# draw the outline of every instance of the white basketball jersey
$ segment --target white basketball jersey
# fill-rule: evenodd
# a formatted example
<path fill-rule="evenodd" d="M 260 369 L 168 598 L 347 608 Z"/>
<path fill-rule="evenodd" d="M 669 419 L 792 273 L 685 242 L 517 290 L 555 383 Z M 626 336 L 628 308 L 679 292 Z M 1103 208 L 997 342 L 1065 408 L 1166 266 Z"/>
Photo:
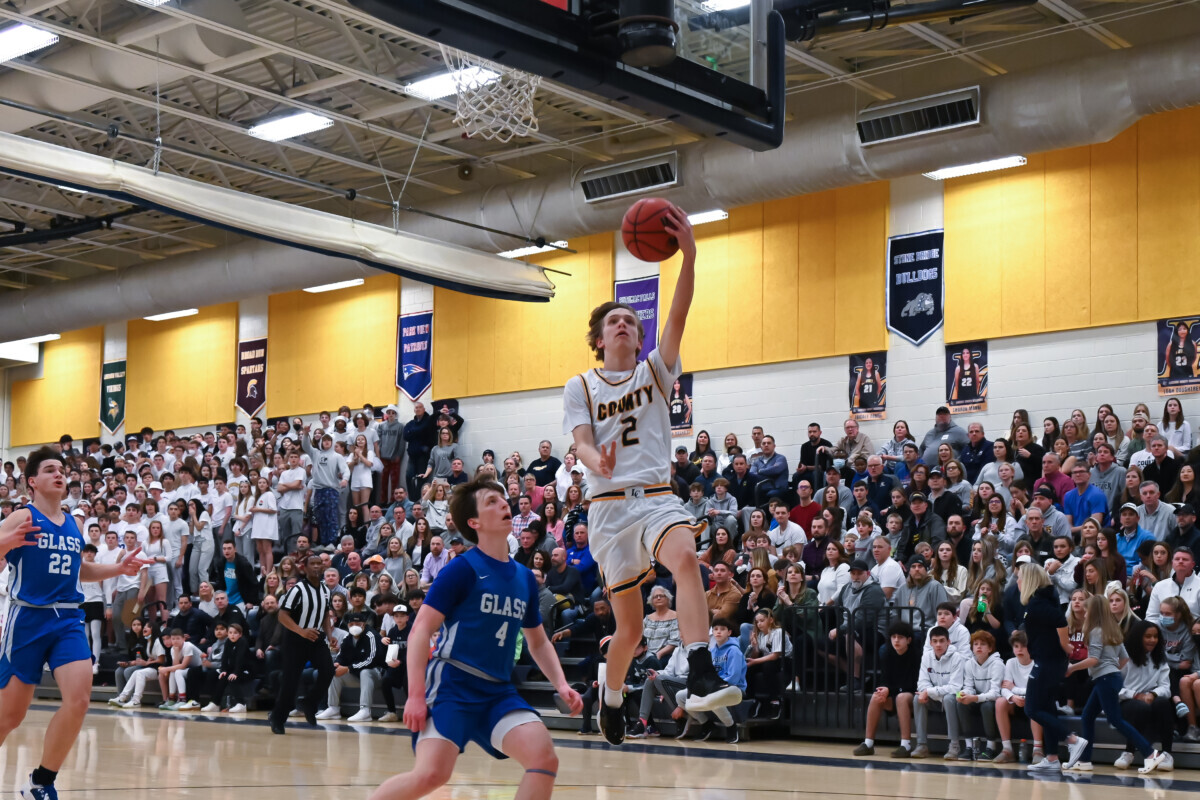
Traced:
<path fill-rule="evenodd" d="M 597 447 L 618 443 L 612 479 L 606 479 L 585 468 L 585 477 L 592 495 L 630 487 L 668 484 L 670 479 L 671 431 L 669 411 L 669 395 L 675 380 L 681 371 L 678 359 L 672 369 L 666 366 L 656 348 L 630 372 L 609 372 L 596 368 L 570 379 L 564 389 L 564 433 L 569 434 L 579 425 L 590 424 Z"/>

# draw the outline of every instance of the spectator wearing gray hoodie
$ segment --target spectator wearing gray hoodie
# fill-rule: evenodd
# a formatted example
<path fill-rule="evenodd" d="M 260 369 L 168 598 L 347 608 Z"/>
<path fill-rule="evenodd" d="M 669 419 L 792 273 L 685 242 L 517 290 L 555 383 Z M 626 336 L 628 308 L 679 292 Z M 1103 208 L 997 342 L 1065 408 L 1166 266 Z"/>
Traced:
<path fill-rule="evenodd" d="M 938 606 L 949 599 L 943 584 L 931 578 L 929 574 L 929 564 L 923 555 L 915 554 L 908 560 L 908 575 L 906 583 L 899 588 L 893 599 L 900 616 L 918 629 L 925 630 L 935 625 Z"/>
<path fill-rule="evenodd" d="M 996 719 L 995 704 L 1001 693 L 1001 685 L 1004 679 L 1005 665 L 997 651 L 994 637 L 988 631 L 978 631 L 971 635 L 972 657 L 964 659 L 963 676 L 963 688 L 958 696 L 955 711 L 958 716 L 958 728 L 960 732 L 967 730 L 972 714 L 977 711 L 981 715 L 988 748 L 984 752 L 974 754 L 974 759 L 990 761 L 999 754 L 1001 739 Z M 972 757 L 960 749 L 958 741 L 952 741 L 946 757 L 953 751 L 962 760 L 968 760 Z"/>

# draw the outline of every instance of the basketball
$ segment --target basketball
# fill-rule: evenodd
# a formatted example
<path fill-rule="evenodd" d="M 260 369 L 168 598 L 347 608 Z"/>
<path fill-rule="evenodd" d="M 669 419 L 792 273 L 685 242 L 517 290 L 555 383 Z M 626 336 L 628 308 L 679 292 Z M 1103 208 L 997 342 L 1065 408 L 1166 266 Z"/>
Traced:
<path fill-rule="evenodd" d="M 673 256 L 679 250 L 676 238 L 667 232 L 664 225 L 663 217 L 672 204 L 663 198 L 645 198 L 634 203 L 625 214 L 622 224 L 622 235 L 625 246 L 633 256 L 641 260 L 651 262 L 661 262 Z"/>

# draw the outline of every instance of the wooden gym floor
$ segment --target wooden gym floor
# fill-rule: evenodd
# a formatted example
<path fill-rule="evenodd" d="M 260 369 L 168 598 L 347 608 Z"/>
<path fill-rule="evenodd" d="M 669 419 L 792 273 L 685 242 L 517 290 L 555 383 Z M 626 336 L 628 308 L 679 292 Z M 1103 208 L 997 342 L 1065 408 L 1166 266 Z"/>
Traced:
<path fill-rule="evenodd" d="M 1158 799 L 1200 792 L 1200 773 L 1180 770 L 1150 779 L 1104 767 L 1083 778 L 1031 779 L 1022 768 L 980 768 L 933 759 L 917 762 L 850 758 L 851 745 L 773 740 L 735 746 L 697 742 L 685 748 L 668 739 L 632 740 L 620 749 L 609 748 L 597 738 L 555 733 L 561 764 L 555 797 L 567 800 L 777 800 L 790 797 L 953 799 L 1040 800 L 1104 800 L 1137 796 Z M 324 731 L 289 723 L 287 736 L 271 735 L 263 713 L 236 720 L 224 715 L 179 714 L 154 710 L 115 710 L 93 704 L 80 738 L 57 781 L 64 800 L 266 800 L 288 796 L 307 800 L 364 799 L 386 776 L 409 769 L 413 758 L 409 735 L 398 724 L 324 724 Z M 435 796 L 441 800 L 509 800 L 521 775 L 514 762 L 493 760 L 472 744 L 460 759 L 452 782 Z M 38 702 L 0 753 L 0 793 L 10 798 L 37 763 L 45 726 L 55 706 Z"/>

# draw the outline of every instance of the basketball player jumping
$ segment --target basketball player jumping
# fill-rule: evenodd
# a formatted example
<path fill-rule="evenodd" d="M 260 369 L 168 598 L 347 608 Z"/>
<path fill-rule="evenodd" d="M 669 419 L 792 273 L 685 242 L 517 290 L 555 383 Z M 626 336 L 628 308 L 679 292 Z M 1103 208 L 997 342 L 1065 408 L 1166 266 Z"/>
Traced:
<path fill-rule="evenodd" d="M 140 547 L 130 551 L 120 563 L 106 565 L 82 560 L 84 540 L 72 516 L 61 510 L 68 489 L 62 456 L 46 446 L 30 454 L 25 471 L 32 498 L 31 505 L 14 511 L 0 526 L 0 551 L 14 567 L 10 592 L 12 605 L 0 645 L 0 745 L 22 722 L 47 664 L 61 692 L 62 702 L 46 729 L 41 762 L 19 793 L 26 800 L 58 800 L 54 781 L 82 726 L 90 700 L 92 684 L 92 654 L 84 623 L 82 582 L 98 582 L 120 575 L 133 576 L 153 561 L 139 558 Z"/>
<path fill-rule="evenodd" d="M 564 389 L 564 432 L 573 434 L 577 457 L 585 466 L 593 501 L 590 510 L 590 548 L 608 586 L 617 626 L 600 679 L 605 689 L 598 723 L 608 742 L 617 746 L 625 737 L 622 685 L 642 632 L 643 603 L 639 585 L 652 573 L 651 559 L 663 564 L 675 578 L 680 633 L 688 657 L 687 710 L 709 710 L 735 691 L 717 676 L 707 645 L 709 626 L 708 611 L 697 562 L 695 542 L 706 522 L 694 523 L 670 488 L 671 434 L 668 391 L 680 374 L 679 349 L 693 295 L 696 245 L 691 225 L 682 209 L 672 206 L 663 218 L 665 229 L 678 240 L 683 259 L 671 308 L 657 348 L 642 362 L 636 361 L 645 331 L 634 308 L 610 301 L 591 311 L 587 340 L 604 369 L 593 369 L 570 380 Z"/>
<path fill-rule="evenodd" d="M 567 684 L 558 657 L 544 630 L 539 609 L 539 588 L 532 572 L 509 557 L 507 540 L 512 528 L 512 513 L 503 488 L 485 475 L 455 489 L 448 508 L 458 530 L 478 546 L 451 560 L 432 584 L 407 642 L 408 693 L 403 720 L 413 733 L 416 762 L 413 771 L 387 779 L 369 800 L 416 800 L 443 786 L 449 779 L 457 757 L 472 740 L 497 758 L 515 758 L 526 769 L 514 800 L 548 800 L 553 790 L 558 764 L 551 737 L 529 704 L 519 696 L 511 680 L 520 633 L 540 670 L 554 686 L 571 715 L 581 712 L 582 698 Z M 438 634 L 432 654 L 429 643 Z"/>

